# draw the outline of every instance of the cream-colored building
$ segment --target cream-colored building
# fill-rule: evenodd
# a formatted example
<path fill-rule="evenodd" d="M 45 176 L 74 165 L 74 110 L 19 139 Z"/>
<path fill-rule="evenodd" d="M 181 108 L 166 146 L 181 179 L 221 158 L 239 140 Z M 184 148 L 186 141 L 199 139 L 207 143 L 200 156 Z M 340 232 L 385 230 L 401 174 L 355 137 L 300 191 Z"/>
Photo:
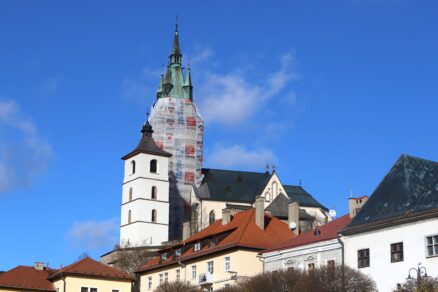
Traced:
<path fill-rule="evenodd" d="M 34 267 L 23 266 L 19 266 L 7 272 L 0 274 L 0 292 L 32 291 L 81 292 L 131 292 L 133 279 L 132 277 L 125 273 L 100 263 L 90 258 L 86 258 L 58 270 L 45 267 L 42 263 L 36 263 Z"/>
<path fill-rule="evenodd" d="M 182 281 L 202 287 L 206 291 L 212 291 L 234 284 L 238 281 L 255 275 L 263 271 L 263 264 L 259 259 L 258 254 L 261 250 L 272 247 L 276 244 L 290 239 L 295 236 L 286 223 L 264 212 L 264 198 L 259 198 L 256 202 L 256 208 L 251 208 L 245 211 L 239 212 L 224 208 L 221 220 L 217 220 L 204 229 L 185 240 L 179 244 L 160 251 L 158 256 L 150 261 L 137 272 L 140 276 L 140 291 L 152 291 L 165 282 Z"/>

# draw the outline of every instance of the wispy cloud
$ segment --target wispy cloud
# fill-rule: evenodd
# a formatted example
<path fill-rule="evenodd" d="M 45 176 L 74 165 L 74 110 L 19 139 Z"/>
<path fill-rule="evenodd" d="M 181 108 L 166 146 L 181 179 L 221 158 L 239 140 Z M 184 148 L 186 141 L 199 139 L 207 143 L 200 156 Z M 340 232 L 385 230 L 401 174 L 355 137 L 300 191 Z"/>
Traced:
<path fill-rule="evenodd" d="M 67 236 L 70 241 L 74 246 L 78 248 L 82 248 L 88 251 L 107 247 L 112 246 L 118 242 L 118 238 L 117 233 L 119 227 L 119 223 L 117 219 L 108 219 L 110 220 L 94 221 L 90 220 L 88 221 L 74 222 L 71 228 L 68 232 Z"/>
<path fill-rule="evenodd" d="M 220 146 L 214 147 L 212 152 L 207 155 L 206 161 L 211 165 L 215 167 L 224 168 L 240 168 L 244 169 L 257 170 L 259 171 L 264 169 L 267 163 L 274 163 L 277 161 L 276 157 L 272 151 L 268 149 L 248 149 L 244 146 L 238 145 L 233 145 L 228 147 Z"/>
<path fill-rule="evenodd" d="M 52 155 L 52 151 L 50 145 L 39 135 L 37 127 L 29 116 L 23 112 L 19 105 L 15 101 L 3 99 L 0 95 L 0 193 L 9 191 L 17 187 L 29 184 L 36 175 L 42 172 L 46 169 L 48 161 Z"/>
<path fill-rule="evenodd" d="M 266 73 L 267 77 L 265 82 L 255 82 L 250 79 L 249 74 L 246 70 L 223 74 L 215 73 L 207 73 L 201 83 L 199 96 L 203 96 L 200 102 L 200 108 L 204 118 L 208 122 L 214 122 L 227 125 L 233 125 L 238 122 L 242 122 L 249 119 L 267 102 L 284 90 L 291 81 L 300 77 L 292 69 L 292 65 L 294 61 L 293 55 L 289 53 L 284 55 L 279 59 L 280 67 L 277 71 Z M 285 96 L 296 96 L 294 92 L 288 92 Z"/>
<path fill-rule="evenodd" d="M 123 90 L 123 98 L 126 100 L 139 105 L 145 108 L 149 105 L 151 98 L 153 98 L 159 83 L 161 71 L 159 70 L 152 70 L 148 67 L 144 67 L 138 76 L 130 77 L 126 77 L 122 84 Z M 153 84 L 157 85 L 155 88 Z"/>

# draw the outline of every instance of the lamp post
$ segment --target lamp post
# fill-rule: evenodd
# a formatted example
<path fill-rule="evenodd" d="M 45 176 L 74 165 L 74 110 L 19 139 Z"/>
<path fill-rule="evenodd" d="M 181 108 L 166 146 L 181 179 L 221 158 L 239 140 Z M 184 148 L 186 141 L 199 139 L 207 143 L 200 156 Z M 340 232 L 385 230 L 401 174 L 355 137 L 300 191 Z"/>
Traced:
<path fill-rule="evenodd" d="M 426 269 L 424 266 L 421 266 L 421 263 L 418 263 L 417 268 L 411 268 L 409 271 L 407 279 L 409 280 L 414 278 L 412 277 L 411 276 L 411 272 L 412 270 L 416 272 L 417 276 L 416 274 L 417 280 L 417 284 L 418 288 L 420 288 L 420 284 L 422 276 L 422 273 L 424 273 L 424 277 L 428 277 Z"/>

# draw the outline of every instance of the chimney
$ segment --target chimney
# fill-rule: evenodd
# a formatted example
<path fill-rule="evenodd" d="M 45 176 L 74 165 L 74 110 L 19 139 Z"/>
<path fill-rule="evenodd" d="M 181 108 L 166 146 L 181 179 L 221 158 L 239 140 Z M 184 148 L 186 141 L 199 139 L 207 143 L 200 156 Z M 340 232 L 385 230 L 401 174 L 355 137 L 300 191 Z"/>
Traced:
<path fill-rule="evenodd" d="M 288 222 L 290 227 L 291 227 L 291 223 L 295 223 L 295 229 L 292 229 L 292 230 L 297 236 L 299 233 L 299 203 L 297 202 L 293 202 L 288 205 Z"/>
<path fill-rule="evenodd" d="M 364 197 L 354 198 L 349 198 L 349 212 L 350 218 L 354 218 L 363 206 L 367 201 L 368 200 L 368 196 L 362 196 Z"/>
<path fill-rule="evenodd" d="M 191 233 L 190 231 L 191 227 L 190 225 L 190 221 L 188 221 L 183 223 L 183 231 L 182 240 L 185 240 L 190 237 Z"/>
<path fill-rule="evenodd" d="M 34 265 L 35 270 L 41 271 L 44 270 L 44 263 L 40 262 L 35 262 Z"/>
<path fill-rule="evenodd" d="M 222 210 L 222 225 L 225 225 L 231 222 L 232 211 L 229 209 L 225 208 L 223 209 Z"/>
<path fill-rule="evenodd" d="M 264 210 L 265 198 L 261 197 L 257 197 L 255 203 L 254 202 L 255 208 L 255 215 L 256 225 L 259 227 L 263 230 L 264 230 Z"/>

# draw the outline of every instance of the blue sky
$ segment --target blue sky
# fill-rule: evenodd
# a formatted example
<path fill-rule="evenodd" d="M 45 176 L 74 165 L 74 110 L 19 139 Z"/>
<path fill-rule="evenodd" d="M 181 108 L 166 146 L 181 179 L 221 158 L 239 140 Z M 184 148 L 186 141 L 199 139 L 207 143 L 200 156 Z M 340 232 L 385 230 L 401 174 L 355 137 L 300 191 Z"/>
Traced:
<path fill-rule="evenodd" d="M 6 270 L 20 264 L 31 265 L 35 260 L 48 262 L 55 267 L 73 262 L 84 251 L 96 258 L 117 244 L 123 167 L 120 158 L 135 146 L 139 138 L 139 131 L 153 100 L 162 64 L 166 64 L 171 45 L 175 16 L 179 16 L 181 42 L 185 63 L 191 57 L 195 99 L 206 122 L 204 155 L 206 167 L 262 171 L 267 162 L 274 163 L 283 183 L 297 184 L 301 178 L 303 187 L 329 208 L 334 208 L 341 214 L 347 212 L 347 199 L 352 189 L 354 195 L 369 195 L 400 155 L 404 153 L 438 161 L 437 112 L 438 25 L 436 1 L 380 0 L 315 1 L 162 1 L 73 1 L 0 1 L 0 219 L 2 230 L 0 245 L 0 270 Z"/>

